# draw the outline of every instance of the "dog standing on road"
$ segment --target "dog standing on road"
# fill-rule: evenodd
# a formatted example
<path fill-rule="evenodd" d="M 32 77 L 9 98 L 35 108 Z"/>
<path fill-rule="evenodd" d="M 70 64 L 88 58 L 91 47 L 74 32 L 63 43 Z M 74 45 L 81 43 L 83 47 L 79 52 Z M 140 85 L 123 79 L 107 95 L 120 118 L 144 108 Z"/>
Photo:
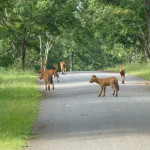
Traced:
<path fill-rule="evenodd" d="M 61 60 L 60 65 L 63 76 L 65 74 L 66 70 L 66 64 L 63 60 L 62 62 Z"/>
<path fill-rule="evenodd" d="M 103 91 L 103 98 L 105 96 L 106 86 L 110 86 L 113 90 L 113 97 L 115 95 L 117 97 L 118 96 L 119 86 L 118 81 L 115 77 L 103 78 L 98 78 L 94 75 L 92 75 L 92 77 L 90 81 L 91 83 L 95 82 L 101 86 L 101 90 L 99 96 L 97 97 L 100 97 Z M 116 93 L 116 95 L 114 94 Z"/>
<path fill-rule="evenodd" d="M 124 84 L 125 84 L 124 79 L 125 81 L 125 71 L 124 67 L 122 68 L 120 68 L 120 73 L 121 83 Z"/>

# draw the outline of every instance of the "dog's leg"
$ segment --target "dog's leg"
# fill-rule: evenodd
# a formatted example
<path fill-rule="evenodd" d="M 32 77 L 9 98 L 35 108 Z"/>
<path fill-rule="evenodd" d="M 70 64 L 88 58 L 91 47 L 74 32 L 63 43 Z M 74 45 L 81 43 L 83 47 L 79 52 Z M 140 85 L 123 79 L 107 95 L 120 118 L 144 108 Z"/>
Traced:
<path fill-rule="evenodd" d="M 115 86 L 111 85 L 110 85 L 113 90 L 113 97 L 115 94 Z"/>
<path fill-rule="evenodd" d="M 58 84 L 59 82 L 59 81 L 58 77 L 56 77 L 57 79 Z"/>
<path fill-rule="evenodd" d="M 116 93 L 116 97 L 118 97 L 118 90 L 115 88 Z"/>
<path fill-rule="evenodd" d="M 126 84 L 124 82 L 125 76 L 122 76 L 122 84 Z"/>
<path fill-rule="evenodd" d="M 121 76 L 121 82 L 123 85 L 123 76 Z"/>
<path fill-rule="evenodd" d="M 50 84 L 49 79 L 47 82 L 48 86 L 48 90 L 50 90 Z"/>
<path fill-rule="evenodd" d="M 100 93 L 98 97 L 100 97 L 102 93 L 103 89 L 102 85 L 101 88 Z"/>
<path fill-rule="evenodd" d="M 45 80 L 45 86 L 47 91 L 47 82 Z"/>
<path fill-rule="evenodd" d="M 51 75 L 51 79 L 52 87 L 54 90 L 54 85 L 53 78 Z"/>
<path fill-rule="evenodd" d="M 122 76 L 121 77 L 121 83 L 124 84 L 126 84 L 124 82 L 124 78 L 126 77 Z"/>
<path fill-rule="evenodd" d="M 54 83 L 52 83 L 53 88 L 54 90 Z"/>
<path fill-rule="evenodd" d="M 121 84 L 122 82 L 122 75 L 120 74 Z"/>
<path fill-rule="evenodd" d="M 103 89 L 104 93 L 103 91 L 103 98 L 105 96 L 106 86 L 103 87 L 104 91 Z"/>
<path fill-rule="evenodd" d="M 50 83 L 48 83 L 48 90 L 50 90 Z"/>
<path fill-rule="evenodd" d="M 113 94 L 114 95 L 117 97 L 118 95 L 118 90 L 115 86 L 115 85 L 116 84 L 112 85 L 114 91 Z M 116 92 L 116 96 L 115 94 Z"/>

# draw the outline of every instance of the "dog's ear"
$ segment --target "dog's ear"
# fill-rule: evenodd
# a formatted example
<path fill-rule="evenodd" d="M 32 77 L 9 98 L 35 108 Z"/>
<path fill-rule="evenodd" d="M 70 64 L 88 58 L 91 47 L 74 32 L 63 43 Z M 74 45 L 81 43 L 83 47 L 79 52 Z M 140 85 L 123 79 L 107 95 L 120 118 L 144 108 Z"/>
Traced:
<path fill-rule="evenodd" d="M 119 71 L 124 71 L 126 69 L 123 67 L 119 69 L 121 70 Z"/>

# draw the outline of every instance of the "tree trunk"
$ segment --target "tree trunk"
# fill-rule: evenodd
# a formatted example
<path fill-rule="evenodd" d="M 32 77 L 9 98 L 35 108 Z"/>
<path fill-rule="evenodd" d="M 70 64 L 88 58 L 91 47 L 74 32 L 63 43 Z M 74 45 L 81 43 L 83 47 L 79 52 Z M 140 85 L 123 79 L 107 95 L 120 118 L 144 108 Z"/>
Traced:
<path fill-rule="evenodd" d="M 70 71 L 73 71 L 74 59 L 74 53 L 72 51 L 70 54 Z"/>
<path fill-rule="evenodd" d="M 22 65 L 22 69 L 25 70 L 25 59 L 26 55 L 27 41 L 27 37 L 26 39 L 27 30 L 25 26 L 24 31 L 24 36 L 22 42 L 22 46 L 21 55 Z"/>
<path fill-rule="evenodd" d="M 132 55 L 130 54 L 128 54 L 127 58 L 128 56 L 128 61 L 131 65 L 132 61 Z"/>
<path fill-rule="evenodd" d="M 49 52 L 51 49 L 53 45 L 53 42 L 51 45 L 49 41 L 48 40 L 46 44 L 45 55 L 45 59 L 43 67 L 46 69 L 46 68 L 48 61 L 48 56 Z"/>
<path fill-rule="evenodd" d="M 144 49 L 145 53 L 145 57 L 148 59 L 150 59 L 150 53 L 148 45 L 147 47 L 146 45 Z"/>
<path fill-rule="evenodd" d="M 147 59 L 145 51 L 143 51 L 144 60 L 147 64 Z"/>
<path fill-rule="evenodd" d="M 148 0 L 146 3 L 147 7 L 149 8 L 147 12 L 147 20 L 148 26 L 149 38 L 150 40 L 150 1 Z"/>
<path fill-rule="evenodd" d="M 45 59 L 43 67 L 46 69 L 48 58 L 48 54 L 50 49 L 49 48 L 49 43 L 48 40 L 46 44 L 45 55 Z"/>
<path fill-rule="evenodd" d="M 148 33 L 147 46 L 148 53 L 150 53 L 150 0 L 145 0 L 145 4 L 147 7 L 148 8 L 147 12 L 146 16 L 147 14 L 146 18 L 147 16 L 147 23 L 148 29 Z M 150 57 L 149 58 L 150 60 Z"/>
<path fill-rule="evenodd" d="M 22 67 L 23 71 L 25 68 L 25 63 L 26 49 L 26 43 L 27 45 L 25 37 L 22 42 L 22 49 L 21 53 Z"/>
<path fill-rule="evenodd" d="M 134 63 L 136 63 L 137 59 L 137 50 L 135 50 L 134 55 Z"/>
<path fill-rule="evenodd" d="M 40 41 L 40 67 L 43 67 L 43 63 L 42 50 L 42 41 L 41 36 L 38 36 Z"/>
<path fill-rule="evenodd" d="M 45 58 L 43 66 L 45 67 L 45 70 L 48 62 L 48 56 L 49 52 L 51 49 L 54 43 L 58 40 L 60 36 L 59 36 L 55 38 L 53 37 L 49 37 L 49 35 L 46 36 L 50 39 L 47 40 L 45 52 Z"/>

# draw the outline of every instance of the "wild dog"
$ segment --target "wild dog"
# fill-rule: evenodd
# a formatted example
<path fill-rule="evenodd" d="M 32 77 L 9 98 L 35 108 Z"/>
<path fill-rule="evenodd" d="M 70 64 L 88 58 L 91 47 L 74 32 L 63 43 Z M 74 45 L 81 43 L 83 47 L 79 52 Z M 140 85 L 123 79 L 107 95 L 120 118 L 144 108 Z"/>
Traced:
<path fill-rule="evenodd" d="M 110 86 L 113 90 L 113 97 L 115 95 L 117 97 L 118 96 L 119 86 L 118 81 L 115 77 L 103 78 L 98 78 L 94 75 L 92 75 L 92 77 L 90 81 L 91 83 L 95 82 L 101 86 L 101 88 L 100 93 L 98 97 L 100 97 L 103 91 L 103 98 L 105 96 L 106 86 Z M 116 93 L 116 95 L 114 94 Z"/>
<path fill-rule="evenodd" d="M 54 87 L 53 78 L 51 74 L 50 74 L 45 71 L 44 71 L 40 74 L 39 78 L 41 79 L 39 80 L 44 79 L 45 83 L 46 91 L 47 89 L 50 90 L 50 82 L 52 85 L 54 90 Z"/>
<path fill-rule="evenodd" d="M 63 60 L 62 62 L 61 60 L 60 65 L 63 76 L 65 74 L 66 70 L 66 64 Z"/>
<path fill-rule="evenodd" d="M 125 77 L 125 71 L 124 67 L 122 68 L 120 68 L 120 73 L 121 83 L 124 84 L 126 83 L 124 83 Z"/>
<path fill-rule="evenodd" d="M 56 76 L 57 82 L 59 82 L 59 78 L 58 80 L 59 76 L 56 69 L 54 68 L 55 69 L 45 70 L 44 67 L 41 67 L 39 71 L 38 70 L 39 74 L 41 74 L 45 72 L 49 73 L 50 75 L 54 75 L 54 79 Z"/>
<path fill-rule="evenodd" d="M 58 79 L 57 80 L 57 82 L 59 82 L 59 78 L 58 80 L 59 76 L 56 69 L 55 68 L 54 66 L 51 70 L 46 70 L 50 73 L 53 73 L 54 74 L 54 78 Z"/>
<path fill-rule="evenodd" d="M 59 81 L 58 77 L 59 79 L 59 74 L 58 74 L 56 69 L 50 69 L 53 70 L 54 78 L 58 79 L 57 80 L 58 83 Z M 49 71 L 51 70 L 46 70 Z"/>

